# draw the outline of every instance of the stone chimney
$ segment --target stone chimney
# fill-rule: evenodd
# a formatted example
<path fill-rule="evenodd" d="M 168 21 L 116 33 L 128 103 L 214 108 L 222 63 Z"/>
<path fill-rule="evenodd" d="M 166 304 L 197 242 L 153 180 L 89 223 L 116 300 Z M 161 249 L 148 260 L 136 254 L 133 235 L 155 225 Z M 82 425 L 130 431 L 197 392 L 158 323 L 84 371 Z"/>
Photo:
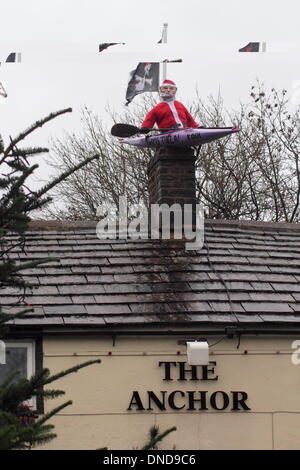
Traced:
<path fill-rule="evenodd" d="M 191 205 L 192 211 L 192 226 L 195 227 L 196 195 L 195 168 L 195 162 L 196 158 L 192 148 L 166 147 L 160 147 L 155 153 L 150 162 L 148 171 L 149 181 L 149 194 L 150 206 L 154 204 L 166 204 L 170 207 L 174 204 L 179 204 L 182 212 L 182 225 L 183 223 L 183 212 L 188 210 L 187 204 Z M 171 225 L 171 232 L 174 231 L 174 216 Z M 160 218 L 160 231 L 161 229 L 161 216 Z"/>

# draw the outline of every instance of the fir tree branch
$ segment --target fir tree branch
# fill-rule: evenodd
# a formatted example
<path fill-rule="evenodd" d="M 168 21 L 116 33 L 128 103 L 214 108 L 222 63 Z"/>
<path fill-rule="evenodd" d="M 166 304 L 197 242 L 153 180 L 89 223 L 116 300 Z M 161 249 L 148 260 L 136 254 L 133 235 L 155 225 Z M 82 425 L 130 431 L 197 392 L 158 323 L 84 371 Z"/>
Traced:
<path fill-rule="evenodd" d="M 1 164 L 12 150 L 13 150 L 14 146 L 22 140 L 24 139 L 38 128 L 43 126 L 44 124 L 57 117 L 68 112 L 72 112 L 72 108 L 68 108 L 50 114 L 46 117 L 43 119 L 38 121 L 31 126 L 26 130 L 20 134 L 14 139 L 12 140 L 10 145 L 5 149 L 3 153 L 4 155 L 0 163 Z"/>
<path fill-rule="evenodd" d="M 28 199 L 28 204 L 27 202 L 26 208 L 24 205 L 24 210 L 26 210 L 26 212 L 31 212 L 34 210 L 39 209 L 46 205 L 50 202 L 52 202 L 52 197 L 48 196 L 48 197 L 44 199 L 40 199 L 37 193 L 34 195 L 37 197 L 30 199 Z"/>
<path fill-rule="evenodd" d="M 72 405 L 74 403 L 70 400 L 60 405 L 52 410 L 48 413 L 47 413 L 43 416 L 37 420 L 35 424 L 38 426 L 40 426 L 45 422 L 51 418 L 51 417 L 60 412 L 60 411 L 68 406 Z"/>
<path fill-rule="evenodd" d="M 44 382 L 44 386 L 45 385 L 54 381 L 71 373 L 76 372 L 82 368 L 86 367 L 93 364 L 100 363 L 101 363 L 101 360 L 99 359 L 95 360 L 91 360 L 73 367 L 49 377 L 49 379 Z"/>
<path fill-rule="evenodd" d="M 160 434 L 158 434 L 158 428 L 157 431 L 157 435 L 153 436 L 149 441 L 141 450 L 146 450 L 153 449 L 155 445 L 163 439 L 169 434 L 178 429 L 175 427 L 173 427 Z"/>
<path fill-rule="evenodd" d="M 30 309 L 25 309 L 15 314 L 10 314 L 5 312 L 1 312 L 0 315 L 0 328 L 6 323 L 9 321 L 17 319 L 23 317 L 26 313 L 30 313 L 34 312 L 34 309 L 32 308 Z M 1 335 L 1 329 L 0 331 L 0 337 L 4 334 L 2 333 Z"/>
<path fill-rule="evenodd" d="M 40 260 L 31 261 L 29 262 L 23 263 L 14 267 L 14 269 L 10 272 L 15 273 L 24 270 L 33 268 L 38 266 L 41 264 L 52 262 L 57 262 L 61 259 L 53 257 L 48 257 Z"/>
<path fill-rule="evenodd" d="M 34 155 L 38 155 L 44 153 L 49 153 L 49 149 L 44 147 L 32 148 L 31 147 L 29 148 L 15 149 L 13 155 L 15 157 L 26 157 Z"/>
<path fill-rule="evenodd" d="M 5 195 L 1 201 L 1 206 L 6 206 L 8 202 L 8 201 L 12 200 L 13 195 L 17 193 L 17 192 L 22 186 L 25 181 L 39 166 L 40 165 L 36 164 L 32 166 L 27 168 L 23 172 L 21 176 L 17 179 L 16 183 L 12 185 L 10 191 Z M 14 209 L 14 207 L 13 206 L 9 206 L 6 211 L 10 211 Z"/>
<path fill-rule="evenodd" d="M 18 370 L 13 370 L 6 376 L 5 380 L 1 383 L 0 384 L 0 406 L 2 398 L 4 395 L 5 390 L 13 380 L 16 376 L 20 374 L 20 371 Z"/>
<path fill-rule="evenodd" d="M 95 154 L 94 156 L 90 157 L 89 157 L 82 162 L 63 173 L 57 178 L 37 192 L 37 194 L 39 197 L 41 196 L 50 190 L 55 186 L 72 174 L 80 169 L 95 159 L 99 159 L 99 154 Z"/>
<path fill-rule="evenodd" d="M 20 418 L 9 413 L 0 411 L 0 450 L 11 450 L 30 449 L 33 444 L 43 444 L 56 437 L 56 434 L 50 433 L 54 428 L 54 426 L 50 424 L 44 425 L 36 425 L 36 423 L 24 426 L 20 420 Z"/>
<path fill-rule="evenodd" d="M 59 390 L 45 390 L 41 391 L 37 391 L 35 394 L 35 396 L 41 396 L 45 399 L 50 399 L 57 398 L 63 395 L 65 395 L 65 391 Z"/>

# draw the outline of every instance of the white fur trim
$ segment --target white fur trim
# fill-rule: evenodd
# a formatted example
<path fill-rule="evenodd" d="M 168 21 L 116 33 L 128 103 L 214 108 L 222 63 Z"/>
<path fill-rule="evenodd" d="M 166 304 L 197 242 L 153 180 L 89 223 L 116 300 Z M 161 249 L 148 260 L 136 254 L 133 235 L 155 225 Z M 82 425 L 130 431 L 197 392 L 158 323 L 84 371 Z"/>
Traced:
<path fill-rule="evenodd" d="M 170 101 L 166 101 L 166 102 L 169 106 L 171 110 L 176 123 L 176 124 L 180 124 L 178 125 L 183 126 L 183 124 L 180 119 L 176 108 L 175 105 L 174 100 Z"/>

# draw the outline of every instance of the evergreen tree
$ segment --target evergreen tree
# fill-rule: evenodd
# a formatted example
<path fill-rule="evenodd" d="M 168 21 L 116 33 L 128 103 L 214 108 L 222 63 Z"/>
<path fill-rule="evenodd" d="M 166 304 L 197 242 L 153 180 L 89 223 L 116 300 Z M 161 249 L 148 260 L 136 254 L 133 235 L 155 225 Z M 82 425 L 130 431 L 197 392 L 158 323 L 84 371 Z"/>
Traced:
<path fill-rule="evenodd" d="M 161 441 L 169 434 L 177 429 L 176 427 L 172 427 L 161 433 L 159 427 L 154 425 L 149 430 L 148 435 L 148 439 L 146 443 L 141 449 L 142 450 L 158 450 L 158 448 L 157 444 Z"/>
<path fill-rule="evenodd" d="M 21 379 L 14 382 L 13 380 L 19 372 L 14 370 L 0 385 L 0 450 L 30 449 L 32 445 L 45 444 L 57 436 L 53 431 L 55 425 L 49 424 L 45 424 L 50 418 L 66 407 L 72 404 L 70 400 L 55 408 L 48 413 L 40 417 L 27 405 L 23 403 L 33 397 L 56 398 L 66 392 L 59 390 L 45 390 L 42 388 L 58 379 L 89 365 L 102 362 L 99 360 L 94 360 L 83 363 L 51 376 L 49 370 L 45 368 L 37 372 L 29 379 Z"/>
<path fill-rule="evenodd" d="M 11 254 L 15 248 L 24 250 L 27 230 L 31 214 L 36 210 L 44 207 L 50 202 L 49 191 L 72 174 L 100 156 L 97 154 L 90 156 L 83 160 L 77 165 L 70 168 L 37 191 L 30 190 L 28 180 L 39 166 L 31 163 L 32 158 L 49 151 L 45 148 L 19 148 L 19 143 L 31 133 L 56 117 L 72 110 L 68 108 L 51 114 L 42 120 L 38 121 L 10 142 L 6 148 L 0 135 L 0 289 L 9 287 L 17 289 L 20 294 L 20 301 L 16 312 L 11 313 L 0 305 L 0 338 L 4 336 L 9 327 L 8 322 L 20 317 L 33 310 L 24 303 L 26 288 L 30 286 L 22 277 L 22 271 L 57 259 L 52 257 L 19 264 L 12 258 Z M 39 417 L 25 402 L 33 397 L 55 398 L 65 393 L 60 390 L 44 390 L 43 387 L 64 376 L 89 365 L 101 362 L 97 360 L 84 363 L 67 370 L 51 376 L 48 369 L 38 370 L 30 379 L 18 378 L 19 371 L 12 371 L 0 385 L 0 450 L 21 449 L 28 449 L 34 444 L 41 444 L 53 439 L 56 435 L 53 431 L 54 426 L 46 423 L 50 418 L 64 408 L 73 402 L 68 401 L 43 416 Z"/>

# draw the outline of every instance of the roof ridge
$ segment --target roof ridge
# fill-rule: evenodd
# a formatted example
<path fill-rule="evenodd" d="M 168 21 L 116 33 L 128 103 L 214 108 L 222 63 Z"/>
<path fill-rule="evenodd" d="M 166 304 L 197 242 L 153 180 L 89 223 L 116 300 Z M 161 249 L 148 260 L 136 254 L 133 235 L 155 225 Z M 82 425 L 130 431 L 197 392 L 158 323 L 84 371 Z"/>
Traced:
<path fill-rule="evenodd" d="M 208 227 L 213 229 L 219 227 L 231 231 L 231 229 L 239 229 L 243 230 L 247 229 L 250 231 L 256 230 L 275 231 L 300 231 L 300 223 L 290 222 L 276 222 L 264 221 L 242 220 L 209 219 L 205 219 L 204 224 Z M 66 231 L 77 230 L 92 229 L 96 228 L 97 220 L 83 220 L 77 221 L 63 220 L 48 220 L 38 219 L 36 220 L 31 220 L 29 224 L 29 231 Z"/>

